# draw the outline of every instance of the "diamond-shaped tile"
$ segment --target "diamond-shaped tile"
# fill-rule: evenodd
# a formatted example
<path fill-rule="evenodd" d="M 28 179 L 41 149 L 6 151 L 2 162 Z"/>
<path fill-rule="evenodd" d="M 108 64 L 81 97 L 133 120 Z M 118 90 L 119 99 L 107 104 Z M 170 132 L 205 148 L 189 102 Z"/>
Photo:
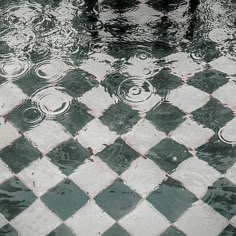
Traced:
<path fill-rule="evenodd" d="M 132 110 L 131 107 L 121 102 L 118 102 L 118 103 L 111 106 L 104 114 L 100 119 L 102 122 L 110 128 L 110 130 L 117 132 L 119 134 L 124 134 L 136 124 L 140 118 L 137 111 Z"/>
<path fill-rule="evenodd" d="M 205 92 L 210 94 L 223 85 L 228 82 L 227 74 L 221 72 L 216 70 L 210 69 L 206 69 L 206 70 L 196 73 L 195 75 L 188 80 L 188 84 L 193 86 Z"/>
<path fill-rule="evenodd" d="M 107 147 L 101 152 L 97 154 L 101 159 L 107 163 L 109 167 L 119 174 L 120 174 L 126 170 L 130 165 L 132 161 L 136 159 L 139 155 L 139 154 L 130 147 L 121 139 L 117 139 L 113 144 Z"/>
<path fill-rule="evenodd" d="M 158 189 L 157 189 L 148 196 L 147 200 L 160 212 L 165 216 L 172 222 L 176 221 L 186 210 L 192 206 L 192 203 L 196 201 L 195 197 L 192 193 L 185 189 L 181 183 L 173 179 L 169 178 L 161 184 Z"/>
<path fill-rule="evenodd" d="M 181 216 L 175 224 L 178 228 L 188 235 L 194 236 L 205 235 L 210 236 L 214 236 L 218 235 L 221 231 L 228 223 L 226 219 L 222 216 L 216 212 L 210 207 L 206 204 L 204 204 L 200 201 L 195 203 L 192 207 Z"/>
<path fill-rule="evenodd" d="M 9 224 L 6 225 L 1 228 L 0 229 L 0 236 L 19 236 L 18 232 Z"/>
<path fill-rule="evenodd" d="M 230 59 L 225 56 L 221 56 L 214 60 L 215 61 L 210 62 L 210 66 L 214 69 L 221 71 L 224 73 L 229 74 L 227 75 L 232 75 L 236 74 L 236 63 L 235 61 Z"/>
<path fill-rule="evenodd" d="M 130 146 L 137 151 L 143 155 L 145 155 L 148 151 L 151 148 L 161 141 L 161 140 L 165 138 L 166 136 L 164 133 L 157 130 L 155 128 L 150 122 L 145 119 L 141 119 L 133 128 L 131 131 L 122 136 L 122 139 Z"/>
<path fill-rule="evenodd" d="M 62 180 L 65 176 L 60 172 L 58 168 L 54 165 L 45 157 L 42 158 L 35 161 L 28 167 L 21 171 L 18 175 L 21 180 L 23 180 L 26 185 L 31 189 L 32 189 L 35 194 L 39 196 L 43 194 L 50 188 L 54 186 Z"/>
<path fill-rule="evenodd" d="M 162 182 L 165 177 L 165 172 L 160 169 L 155 163 L 148 159 L 144 159 L 142 156 L 131 163 L 131 165 L 128 170 L 125 171 L 121 176 L 121 177 L 125 182 L 128 185 L 134 190 L 138 193 L 144 198 L 152 191 Z"/>
<path fill-rule="evenodd" d="M 211 166 L 215 168 L 217 170 L 222 173 L 225 173 L 229 167 L 230 168 L 235 162 L 236 151 L 236 147 L 232 145 L 228 144 L 222 142 L 217 135 L 216 135 L 211 138 L 209 142 L 201 146 L 197 149 L 197 156 L 201 159 L 205 161 Z"/>
<path fill-rule="evenodd" d="M 227 83 L 215 91 L 212 95 L 214 97 L 220 101 L 223 105 L 225 105 L 234 111 L 236 111 L 236 95 L 235 97 L 236 89 L 236 83 L 234 82 L 229 82 Z"/>
<path fill-rule="evenodd" d="M 5 115 L 18 105 L 19 105 L 24 102 L 24 101 L 27 97 L 22 91 L 21 89 L 20 89 L 15 85 L 11 83 L 6 83 L 0 87 L 0 92 L 1 96 L 0 97 L 0 115 Z"/>
<path fill-rule="evenodd" d="M 185 113 L 176 107 L 166 102 L 163 102 L 163 103 L 154 109 L 148 112 L 145 118 L 151 121 L 156 127 L 158 129 L 167 133 L 168 133 L 173 130 L 180 124 L 185 120 Z"/>
<path fill-rule="evenodd" d="M 183 83 L 181 79 L 178 77 L 172 74 L 171 73 L 170 69 L 166 68 L 163 69 L 155 75 L 153 77 L 150 82 L 155 87 L 158 94 L 163 97 L 167 95 L 171 90 L 175 89 L 181 85 Z"/>
<path fill-rule="evenodd" d="M 110 185 L 117 177 L 117 174 L 110 169 L 106 164 L 97 157 L 92 155 L 91 160 L 84 161 L 86 162 L 78 168 L 69 178 L 71 179 L 83 190 L 91 197 L 93 197 Z"/>
<path fill-rule="evenodd" d="M 219 101 L 213 98 L 207 103 L 207 104 L 193 112 L 192 114 L 194 120 L 215 131 L 217 131 L 222 127 L 229 121 L 234 117 L 232 110 L 228 108 L 223 106 Z"/>
<path fill-rule="evenodd" d="M 96 205 L 94 201 L 91 201 L 81 209 L 75 213 L 72 217 L 67 220 L 66 223 L 76 234 L 77 235 L 83 235 L 96 236 L 103 233 L 115 223 L 114 219 L 113 219 L 100 208 Z"/>
<path fill-rule="evenodd" d="M 36 197 L 31 190 L 26 187 L 18 178 L 14 177 L 12 177 L 12 178 L 8 180 L 0 185 L 0 212 L 9 220 L 13 219 L 15 217 L 27 208 L 35 201 Z"/>
<path fill-rule="evenodd" d="M 48 236 L 76 236 L 71 230 L 69 227 L 64 224 L 61 224 L 61 225 L 57 227 L 57 228 L 47 235 Z"/>
<path fill-rule="evenodd" d="M 105 233 L 101 235 L 103 236 L 132 236 L 129 233 L 118 224 L 115 224 L 105 232 L 103 232 Z"/>
<path fill-rule="evenodd" d="M 179 230 L 175 227 L 174 226 L 170 226 L 165 232 L 160 235 L 161 236 L 186 236 L 183 232 Z"/>
<path fill-rule="evenodd" d="M 177 88 L 171 91 L 167 98 L 168 101 L 175 106 L 176 106 L 185 112 L 190 113 L 195 110 L 201 107 L 207 103 L 210 97 L 208 96 L 210 95 L 196 88 L 185 84 L 185 85 L 182 86 Z M 194 93 L 194 97 L 193 95 Z"/>
<path fill-rule="evenodd" d="M 10 123 L 5 121 L 3 117 L 2 119 L 0 116 L 0 150 L 10 144 L 15 140 L 21 136 L 21 135 L 18 131 L 18 130 L 13 127 Z"/>
<path fill-rule="evenodd" d="M 38 199 L 28 208 L 12 220 L 11 223 L 18 232 L 22 235 L 27 236 L 44 236 L 51 232 L 54 229 L 61 223 L 58 217 L 57 217 L 42 203 L 40 199 Z"/>
<path fill-rule="evenodd" d="M 159 235 L 168 228 L 169 224 L 169 223 L 163 215 L 162 215 L 151 206 L 148 202 L 144 200 L 136 207 L 136 209 L 127 215 L 119 221 L 119 224 L 128 231 L 131 235 L 140 236 L 146 235 L 150 236 L 154 236 Z"/>
<path fill-rule="evenodd" d="M 225 175 L 225 177 L 229 179 L 230 181 L 236 185 L 236 161 L 235 163 L 232 167 L 228 169 Z"/>
<path fill-rule="evenodd" d="M 228 219 L 229 219 L 236 215 L 236 186 L 227 179 L 226 178 L 222 178 L 217 181 L 212 186 L 208 188 L 208 191 L 202 200 L 212 207 L 215 210 Z"/>
<path fill-rule="evenodd" d="M 115 182 L 106 189 L 96 196 L 95 199 L 96 203 L 107 213 L 115 219 L 118 219 L 122 217 L 127 214 L 135 208 L 137 204 L 140 200 L 141 199 L 139 195 L 132 190 L 126 185 L 125 185 L 121 179 L 117 179 Z"/>
<path fill-rule="evenodd" d="M 97 81 L 94 78 L 94 76 L 81 69 L 77 68 L 68 72 L 59 83 L 59 85 L 67 89 L 67 90 L 71 96 L 75 97 L 79 97 L 83 95 L 83 94 L 91 89 L 97 85 Z"/>
<path fill-rule="evenodd" d="M 217 179 L 221 177 L 221 174 L 213 168 L 209 166 L 206 162 L 200 160 L 196 157 L 192 157 L 180 164 L 176 170 L 171 176 L 177 180 L 178 180 L 190 191 L 196 195 L 199 199 L 203 197 L 203 196 L 207 191 L 208 186 L 211 186 Z"/>
<path fill-rule="evenodd" d="M 147 155 L 148 158 L 152 159 L 155 163 L 159 165 L 159 167 L 169 173 L 170 173 L 183 161 L 190 157 L 191 155 L 188 151 L 186 147 L 178 143 L 171 139 L 168 138 L 161 141 L 161 142 L 151 149 Z"/>
<path fill-rule="evenodd" d="M 233 226 L 229 224 L 228 226 L 224 228 L 224 230 L 218 235 L 221 236 L 234 236 L 236 231 L 236 227 Z"/>
<path fill-rule="evenodd" d="M 98 152 L 102 151 L 105 147 L 111 144 L 117 139 L 118 135 L 114 132 L 110 131 L 108 127 L 101 123 L 100 120 L 95 118 L 94 120 L 93 120 L 89 123 L 80 131 L 79 132 L 76 138 L 78 142 L 80 142 L 83 146 L 87 148 L 91 148 L 95 154 Z"/>
<path fill-rule="evenodd" d="M 236 226 L 236 214 L 235 216 L 231 218 L 230 222 L 235 228 Z"/>
<path fill-rule="evenodd" d="M 20 137 L 20 138 L 16 140 L 10 145 L 6 147 L 0 151 L 0 157 L 8 166 L 14 173 L 18 173 L 19 172 L 26 167 L 33 161 L 37 159 L 43 155 L 34 147 L 32 145 L 28 140 L 23 137 Z"/>
<path fill-rule="evenodd" d="M 69 140 L 60 144 L 55 148 L 47 154 L 47 155 L 53 163 L 57 165 L 64 174 L 69 175 L 80 165 L 84 163 L 85 159 L 92 155 L 91 154 L 91 153 L 77 142 L 72 139 Z"/>
<path fill-rule="evenodd" d="M 214 134 L 214 133 L 211 129 L 207 128 L 205 128 L 201 125 L 198 124 L 194 121 L 190 119 L 188 119 L 184 122 L 175 130 L 173 132 L 171 135 L 171 138 L 180 143 L 181 144 L 182 144 L 189 148 L 196 148 L 207 142 Z"/>
<path fill-rule="evenodd" d="M 76 135 L 79 130 L 83 128 L 86 124 L 92 120 L 94 118 L 89 114 L 88 113 L 88 108 L 83 105 L 83 104 L 73 100 L 70 108 L 66 113 L 58 117 L 57 116 L 57 121 L 63 125 L 66 129 L 68 131 L 73 135 Z"/>
<path fill-rule="evenodd" d="M 34 128 L 26 132 L 25 134 L 41 152 L 46 153 L 53 149 L 55 147 L 59 144 L 66 140 L 70 139 L 70 134 L 66 133 L 64 127 L 58 123 L 57 122 L 48 120 L 41 123 L 41 124 Z"/>
<path fill-rule="evenodd" d="M 94 88 L 83 95 L 80 99 L 80 101 L 86 105 L 90 110 L 89 111 L 90 114 L 96 117 L 100 117 L 104 112 L 106 110 L 115 102 L 111 97 L 105 90 L 103 86 L 100 85 L 100 86 Z"/>
<path fill-rule="evenodd" d="M 63 220 L 65 220 L 69 217 L 71 216 L 78 210 L 87 203 L 88 199 L 87 195 L 76 185 L 70 180 L 69 179 L 65 179 L 56 186 L 49 190 L 45 195 L 41 196 L 41 199 L 48 207 L 50 209 L 58 216 Z"/>

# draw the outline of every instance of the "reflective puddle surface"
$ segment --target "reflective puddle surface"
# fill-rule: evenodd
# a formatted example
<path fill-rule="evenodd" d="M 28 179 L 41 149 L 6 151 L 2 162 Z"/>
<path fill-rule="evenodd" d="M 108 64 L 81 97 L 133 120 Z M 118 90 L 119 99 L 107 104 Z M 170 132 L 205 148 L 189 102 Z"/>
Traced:
<path fill-rule="evenodd" d="M 236 236 L 236 40 L 235 36 L 236 0 L 105 0 L 8 0 L 0 0 L 0 236 L 143 236 Z"/>

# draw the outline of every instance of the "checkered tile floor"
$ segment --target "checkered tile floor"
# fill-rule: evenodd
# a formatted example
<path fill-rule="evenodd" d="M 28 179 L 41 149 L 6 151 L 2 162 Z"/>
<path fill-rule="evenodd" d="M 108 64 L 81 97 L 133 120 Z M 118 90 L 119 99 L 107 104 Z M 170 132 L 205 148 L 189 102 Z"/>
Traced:
<path fill-rule="evenodd" d="M 27 72 L 14 79 L 8 76 L 0 76 L 0 236 L 70 236 L 74 235 L 89 236 L 101 235 L 106 236 L 170 236 L 174 235 L 199 236 L 236 236 L 236 85 L 235 81 L 236 63 L 232 58 L 222 55 L 210 60 L 208 64 L 194 61 L 187 51 L 163 52 L 148 52 L 148 46 L 144 51 L 142 57 L 132 57 L 125 59 L 126 44 L 116 53 L 115 43 L 109 51 L 98 48 L 83 58 L 83 62 L 78 65 L 60 61 L 55 62 L 51 77 L 52 83 L 33 75 L 41 62 L 33 62 Z M 45 88 L 63 88 L 66 92 L 65 98 L 70 102 L 69 108 L 63 113 L 53 116 L 46 112 L 39 117 L 34 95 L 38 89 Z M 149 81 L 156 91 L 149 103 L 126 103 L 116 96 L 118 86 L 130 76 Z M 143 3 L 134 12 L 144 11 L 155 11 Z M 54 96 L 50 108 L 61 103 L 61 97 Z M 138 49 L 134 44 L 130 54 L 135 54 Z M 60 76 L 55 75 L 58 70 L 62 71 Z M 127 64 L 119 66 L 123 59 Z M 162 58 L 157 61 L 155 53 Z M 28 121 L 36 120 L 37 124 L 33 124 Z M 106 11 L 100 18 L 106 17 Z M 219 138 L 219 133 L 226 139 Z M 147 71 L 152 75 L 146 75 Z M 158 105 L 154 107 L 153 102 Z"/>

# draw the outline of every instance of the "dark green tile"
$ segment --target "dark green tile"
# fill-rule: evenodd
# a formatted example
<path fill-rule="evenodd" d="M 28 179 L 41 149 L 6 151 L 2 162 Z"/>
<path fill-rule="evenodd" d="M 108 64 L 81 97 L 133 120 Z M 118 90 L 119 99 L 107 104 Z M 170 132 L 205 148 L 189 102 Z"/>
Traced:
<path fill-rule="evenodd" d="M 220 236 L 235 236 L 236 234 L 236 228 L 233 226 L 229 224 L 221 233 L 221 234 L 218 235 Z"/>
<path fill-rule="evenodd" d="M 6 83 L 6 79 L 4 77 L 0 76 L 0 85 L 4 83 L 5 81 Z"/>
<path fill-rule="evenodd" d="M 101 82 L 102 86 L 106 89 L 104 90 L 107 91 L 110 95 L 111 96 L 115 94 L 116 95 L 118 89 L 121 82 L 128 78 L 124 75 L 117 72 L 116 73 L 108 74 L 105 79 Z"/>
<path fill-rule="evenodd" d="M 186 236 L 183 232 L 179 230 L 175 227 L 174 226 L 170 226 L 165 232 L 160 235 L 161 236 Z"/>
<path fill-rule="evenodd" d="M 39 77 L 33 72 L 33 69 L 32 69 L 25 75 L 14 81 L 14 82 L 23 92 L 29 96 L 30 96 L 35 92 L 40 89 L 40 90 L 44 87 L 48 85 L 48 83 L 46 80 Z"/>
<path fill-rule="evenodd" d="M 161 213 L 169 220 L 174 223 L 188 208 L 192 206 L 193 205 L 191 204 L 197 200 L 193 194 L 184 188 L 182 184 L 174 179 L 169 178 L 161 184 L 158 189 L 157 189 L 148 196 L 147 200 Z"/>
<path fill-rule="evenodd" d="M 86 124 L 94 118 L 94 117 L 87 113 L 88 110 L 86 106 L 81 103 L 77 103 L 79 102 L 73 100 L 73 101 L 69 110 L 65 113 L 60 116 L 57 117 L 57 121 L 63 125 L 66 129 L 68 131 L 73 135 L 76 135 L 79 130 L 83 128 Z"/>
<path fill-rule="evenodd" d="M 153 77 L 150 81 L 153 86 L 154 87 L 155 87 L 158 94 L 163 97 L 167 95 L 170 91 L 180 86 L 183 82 L 180 78 L 172 74 L 171 73 L 170 69 L 166 68 L 165 68 L 160 71 L 160 72 L 153 76 Z"/>
<path fill-rule="evenodd" d="M 85 159 L 89 157 L 91 154 L 88 150 L 83 147 L 77 142 L 72 139 L 71 139 L 67 141 L 63 143 L 62 143 L 47 154 L 47 155 L 53 163 L 57 165 L 64 174 L 69 175 L 80 165 L 83 164 Z"/>
<path fill-rule="evenodd" d="M 113 144 L 105 148 L 104 150 L 97 154 L 101 159 L 107 163 L 109 167 L 119 174 L 123 173 L 130 165 L 132 161 L 136 159 L 140 155 L 130 147 L 121 139 L 117 139 Z"/>
<path fill-rule="evenodd" d="M 75 236 L 75 235 L 71 230 L 69 227 L 64 224 L 62 224 L 46 236 Z"/>
<path fill-rule="evenodd" d="M 185 113 L 176 107 L 166 102 L 163 102 L 157 107 L 155 109 L 148 112 L 145 118 L 152 122 L 156 127 L 157 129 L 165 132 L 168 133 L 176 128 L 185 120 Z"/>
<path fill-rule="evenodd" d="M 160 59 L 165 57 L 171 54 L 176 52 L 178 50 L 172 45 L 168 41 L 162 40 L 161 39 L 153 42 L 152 49 L 152 55 L 156 58 Z M 156 24 L 152 24 L 149 26 L 155 30 Z"/>
<path fill-rule="evenodd" d="M 69 179 L 65 179 L 60 183 L 56 186 L 49 190 L 46 194 L 41 197 L 42 200 L 48 207 L 50 209 L 63 220 L 65 220 L 72 215 L 83 206 L 87 203 L 88 199 L 87 195 L 76 185 L 70 180 Z"/>
<path fill-rule="evenodd" d="M 83 95 L 84 93 L 88 91 L 94 87 L 98 85 L 98 83 L 94 76 L 85 71 L 84 71 L 80 69 L 75 69 L 70 71 L 69 71 L 58 84 L 66 89 L 69 94 L 74 97 L 79 97 Z"/>
<path fill-rule="evenodd" d="M 222 173 L 225 173 L 227 170 L 229 168 L 235 163 L 236 159 L 236 147 L 232 145 L 224 143 L 219 139 L 217 135 L 214 135 L 209 141 L 209 142 L 197 148 L 197 156 L 201 159 L 207 162 L 211 166 Z"/>
<path fill-rule="evenodd" d="M 4 226 L 0 229 L 0 236 L 19 236 L 19 235 L 15 229 L 9 224 L 8 224 Z"/>
<path fill-rule="evenodd" d="M 101 235 L 103 236 L 130 236 L 130 234 L 118 224 L 117 223 L 115 224 L 110 228 Z"/>
<path fill-rule="evenodd" d="M 33 161 L 37 159 L 42 156 L 41 152 L 39 151 L 34 147 L 32 145 L 28 140 L 23 137 L 20 137 L 20 138 L 14 141 L 11 145 L 6 147 L 0 151 L 0 157 L 9 167 L 14 173 L 18 173 L 19 172 L 26 167 Z"/>
<path fill-rule="evenodd" d="M 211 98 L 211 99 L 207 104 L 200 108 L 196 110 L 192 113 L 193 117 L 194 120 L 215 131 L 216 132 L 228 122 L 234 118 L 234 116 L 232 110 L 224 106 L 217 100 L 213 98 Z"/>
<path fill-rule="evenodd" d="M 176 169 L 179 164 L 183 161 L 190 157 L 191 155 L 185 146 L 178 143 L 171 139 L 167 138 L 166 138 L 159 143 L 155 146 L 148 152 L 147 157 L 151 159 L 157 164 L 158 164 L 160 168 L 169 173 Z"/>
<path fill-rule="evenodd" d="M 41 113 L 41 112 L 36 106 L 36 104 L 29 99 L 30 100 L 26 100 L 21 106 L 19 106 L 7 115 L 10 122 L 12 123 L 23 132 L 25 132 L 27 131 L 39 123 L 42 122 L 45 117 L 45 115 Z"/>
<path fill-rule="evenodd" d="M 105 111 L 104 115 L 100 118 L 101 121 L 110 128 L 110 130 L 117 132 L 118 134 L 122 134 L 126 133 L 137 123 L 140 118 L 137 111 L 132 110 L 131 107 L 121 102 L 117 102 L 119 103 L 112 105 L 109 109 Z"/>
<path fill-rule="evenodd" d="M 192 77 L 188 80 L 188 84 L 193 86 L 201 90 L 210 94 L 223 85 L 228 82 L 229 79 L 228 79 L 226 74 L 216 70 L 210 69 L 208 69 L 197 73 Z"/>
<path fill-rule="evenodd" d="M 112 217 L 117 220 L 127 214 L 136 207 L 137 203 L 141 200 L 141 197 L 127 186 L 125 185 L 121 179 L 117 179 L 115 182 L 106 189 L 96 196 L 95 200 L 98 205 L 107 213 Z"/>
<path fill-rule="evenodd" d="M 0 212 L 9 220 L 13 219 L 15 217 L 28 207 L 35 201 L 36 197 L 33 192 L 22 183 L 21 183 L 19 179 L 15 177 L 12 177 L 12 178 L 8 180 L 0 185 Z"/>
<path fill-rule="evenodd" d="M 236 186 L 227 179 L 225 178 L 221 178 L 214 183 L 213 186 L 208 187 L 208 191 L 202 199 L 205 202 L 212 207 L 212 208 L 225 217 L 230 220 L 232 217 L 236 215 Z"/>

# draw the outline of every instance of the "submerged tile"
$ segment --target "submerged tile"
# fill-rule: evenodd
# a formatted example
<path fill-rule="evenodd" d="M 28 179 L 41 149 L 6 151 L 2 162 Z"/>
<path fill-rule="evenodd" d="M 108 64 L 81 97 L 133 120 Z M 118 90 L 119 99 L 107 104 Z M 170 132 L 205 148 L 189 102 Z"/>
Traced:
<path fill-rule="evenodd" d="M 0 229 L 0 236 L 19 236 L 19 235 L 15 229 L 9 224 L 6 225 L 1 228 Z"/>
<path fill-rule="evenodd" d="M 118 224 L 115 224 L 105 232 L 101 235 L 104 236 L 130 236 L 130 234 Z"/>

